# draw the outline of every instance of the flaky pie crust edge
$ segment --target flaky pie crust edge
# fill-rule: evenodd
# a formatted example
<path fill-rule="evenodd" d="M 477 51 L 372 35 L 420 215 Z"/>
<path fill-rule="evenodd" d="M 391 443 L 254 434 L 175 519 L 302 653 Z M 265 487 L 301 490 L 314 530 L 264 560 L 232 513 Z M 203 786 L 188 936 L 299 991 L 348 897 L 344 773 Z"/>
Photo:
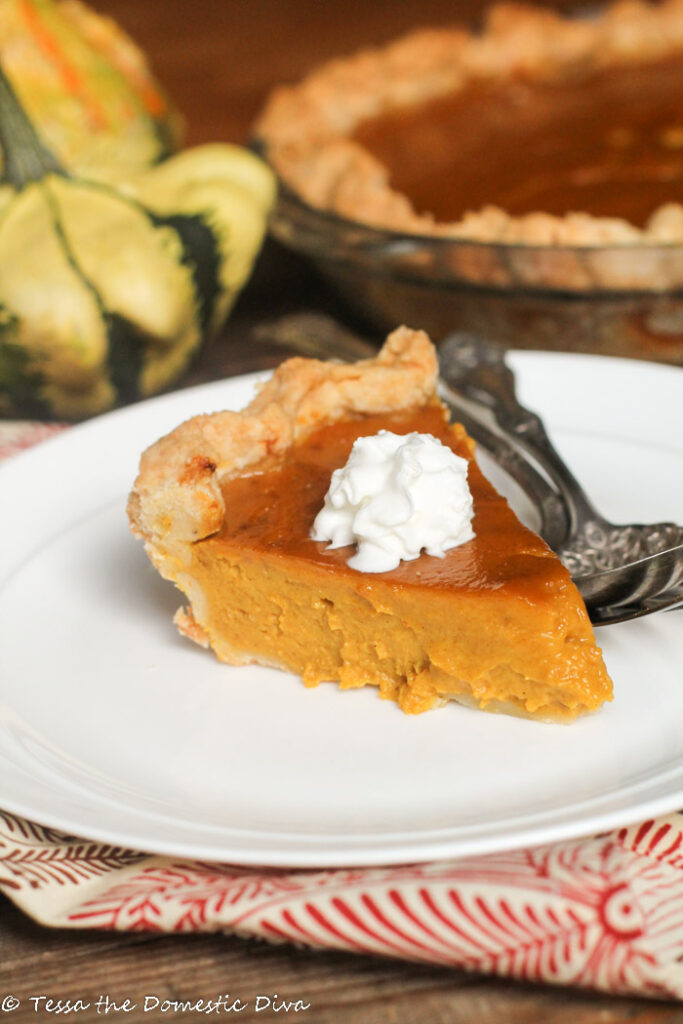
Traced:
<path fill-rule="evenodd" d="M 144 540 L 152 550 L 197 541 L 220 530 L 226 510 L 221 488 L 225 481 L 237 475 L 250 472 L 280 455 L 310 431 L 353 414 L 368 415 L 389 413 L 422 405 L 434 396 L 438 371 L 435 349 L 426 333 L 401 326 L 391 333 L 376 357 L 351 364 L 344 364 L 297 357 L 281 364 L 244 410 L 200 415 L 191 418 L 150 446 L 142 455 L 138 475 L 128 501 L 128 516 L 133 533 Z"/>

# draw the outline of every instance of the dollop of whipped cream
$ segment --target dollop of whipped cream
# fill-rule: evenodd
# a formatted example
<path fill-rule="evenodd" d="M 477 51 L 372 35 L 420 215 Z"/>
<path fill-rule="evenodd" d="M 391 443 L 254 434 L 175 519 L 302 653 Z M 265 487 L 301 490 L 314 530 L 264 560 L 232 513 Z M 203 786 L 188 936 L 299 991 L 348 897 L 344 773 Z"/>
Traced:
<path fill-rule="evenodd" d="M 403 436 L 382 429 L 377 435 L 357 438 L 345 466 L 334 471 L 323 507 L 314 522 L 310 537 L 319 542 L 329 541 L 332 549 L 357 543 L 357 551 L 347 564 L 360 572 L 384 572 L 396 568 L 402 560 L 416 559 L 424 549 L 428 555 L 443 557 L 446 551 L 471 539 L 475 535 L 472 528 L 473 504 L 467 480 L 468 462 L 431 435 L 414 432 Z"/>

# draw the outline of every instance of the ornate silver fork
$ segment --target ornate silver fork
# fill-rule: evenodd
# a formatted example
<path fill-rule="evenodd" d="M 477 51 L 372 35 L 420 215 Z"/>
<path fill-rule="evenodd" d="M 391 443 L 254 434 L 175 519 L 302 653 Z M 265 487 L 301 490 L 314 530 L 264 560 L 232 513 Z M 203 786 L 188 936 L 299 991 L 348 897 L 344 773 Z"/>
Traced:
<path fill-rule="evenodd" d="M 597 513 L 579 484 L 553 446 L 538 415 L 522 407 L 516 399 L 514 375 L 505 361 L 505 350 L 471 334 L 457 334 L 445 341 L 439 349 L 441 397 L 468 431 L 531 498 L 540 518 L 539 533 L 568 567 L 595 624 L 606 624 L 640 616 L 683 602 L 683 528 L 672 523 L 616 526 Z M 375 354 L 375 347 L 322 314 L 296 314 L 257 328 L 257 340 L 286 347 L 310 356 L 354 360 Z M 491 419 L 498 429 L 491 429 Z"/>
<path fill-rule="evenodd" d="M 550 544 L 570 571 L 596 624 L 620 621 L 683 603 L 683 527 L 671 522 L 621 525 L 610 523 L 596 509 L 553 445 L 539 416 L 520 405 L 516 396 L 514 375 L 505 359 L 505 350 L 471 334 L 459 333 L 446 340 L 439 350 L 440 371 L 444 381 L 466 397 L 488 409 L 500 429 L 534 459 L 562 495 L 569 516 L 568 531 L 562 542 Z"/>

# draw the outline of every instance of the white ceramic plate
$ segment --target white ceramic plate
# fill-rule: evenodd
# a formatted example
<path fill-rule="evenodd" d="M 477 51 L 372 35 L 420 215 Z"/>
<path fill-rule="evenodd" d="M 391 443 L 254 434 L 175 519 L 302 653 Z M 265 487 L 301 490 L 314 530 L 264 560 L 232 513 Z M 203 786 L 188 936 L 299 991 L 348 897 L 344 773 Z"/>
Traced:
<path fill-rule="evenodd" d="M 332 683 L 307 691 L 296 677 L 262 668 L 228 668 L 178 635 L 170 620 L 179 595 L 154 572 L 126 525 L 125 502 L 142 448 L 192 413 L 245 404 L 253 392 L 254 376 L 187 390 L 96 419 L 7 462 L 0 471 L 0 807 L 75 833 L 144 850 L 245 863 L 296 866 L 394 863 L 479 853 L 564 838 L 629 823 L 683 806 L 683 633 L 680 613 L 663 613 L 598 631 L 615 687 L 615 702 L 571 726 L 547 725 L 450 706 L 418 717 L 406 716 L 371 689 L 341 693 Z M 523 401 L 542 412 L 563 452 L 607 516 L 628 521 L 683 518 L 683 372 L 659 366 L 594 357 L 528 353 L 514 356 Z"/>

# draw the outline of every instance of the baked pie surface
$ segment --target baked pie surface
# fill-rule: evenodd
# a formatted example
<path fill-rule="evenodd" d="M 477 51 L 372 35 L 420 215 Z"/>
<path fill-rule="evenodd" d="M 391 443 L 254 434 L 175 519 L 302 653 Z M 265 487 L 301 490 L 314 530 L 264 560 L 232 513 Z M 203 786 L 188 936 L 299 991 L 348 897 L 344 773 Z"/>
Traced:
<path fill-rule="evenodd" d="M 452 699 L 488 709 L 562 721 L 595 709 L 611 697 L 611 686 L 582 601 L 562 564 L 539 538 L 523 526 L 480 472 L 473 457 L 473 444 L 459 424 L 451 424 L 435 393 L 437 369 L 434 350 L 425 334 L 401 327 L 391 335 L 376 358 L 348 366 L 294 358 L 281 366 L 242 413 L 226 412 L 192 418 L 145 451 L 129 504 L 131 526 L 161 574 L 175 582 L 190 602 L 176 617 L 180 630 L 231 664 L 259 663 L 293 670 L 310 685 L 333 680 L 348 688 L 373 685 L 408 712 L 420 712 Z M 474 539 L 449 551 L 443 559 L 424 555 L 380 575 L 361 573 L 347 567 L 350 548 L 333 550 L 310 539 L 311 525 L 323 502 L 332 471 L 345 462 L 354 439 L 380 431 L 431 433 L 470 461 L 469 479 L 474 501 Z"/>
<path fill-rule="evenodd" d="M 596 18 L 571 20 L 544 10 L 516 5 L 494 7 L 481 34 L 442 29 L 418 31 L 388 46 L 329 63 L 295 86 L 278 89 L 272 96 L 255 128 L 282 179 L 309 204 L 380 228 L 490 242 L 537 245 L 586 246 L 683 244 L 683 0 L 670 0 L 657 6 L 628 1 L 609 6 Z"/>

